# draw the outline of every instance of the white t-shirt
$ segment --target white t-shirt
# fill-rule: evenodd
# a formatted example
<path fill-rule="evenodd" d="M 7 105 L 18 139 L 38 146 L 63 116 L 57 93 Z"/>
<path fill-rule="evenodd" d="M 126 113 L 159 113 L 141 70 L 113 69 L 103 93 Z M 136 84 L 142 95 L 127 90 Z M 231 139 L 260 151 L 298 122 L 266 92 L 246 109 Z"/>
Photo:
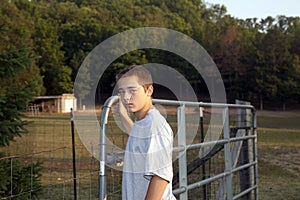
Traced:
<path fill-rule="evenodd" d="M 122 200 L 141 200 L 145 199 L 150 181 L 151 177 L 155 175 L 161 177 L 169 182 L 163 196 L 162 200 L 171 200 L 175 199 L 172 193 L 172 180 L 173 176 L 172 161 L 173 133 L 171 128 L 163 116 L 159 112 L 157 109 L 154 108 L 149 110 L 144 119 L 135 122 L 130 133 L 126 147 L 124 161 L 122 185 Z"/>

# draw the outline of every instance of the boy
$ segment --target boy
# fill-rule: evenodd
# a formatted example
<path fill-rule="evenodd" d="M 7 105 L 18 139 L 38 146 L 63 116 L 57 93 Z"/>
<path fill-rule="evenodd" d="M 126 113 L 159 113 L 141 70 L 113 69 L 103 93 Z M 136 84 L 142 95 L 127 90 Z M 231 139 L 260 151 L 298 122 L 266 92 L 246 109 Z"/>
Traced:
<path fill-rule="evenodd" d="M 130 66 L 117 75 L 118 96 L 120 96 L 118 109 L 122 123 L 129 136 L 125 151 L 122 184 L 122 199 L 125 200 L 155 200 L 166 199 L 171 200 L 175 199 L 172 193 L 172 179 L 173 175 L 172 166 L 172 158 L 173 132 L 163 116 L 153 107 L 152 102 L 153 87 L 151 73 L 142 66 Z M 134 124 L 128 114 L 128 112 L 133 113 L 134 118 Z"/>

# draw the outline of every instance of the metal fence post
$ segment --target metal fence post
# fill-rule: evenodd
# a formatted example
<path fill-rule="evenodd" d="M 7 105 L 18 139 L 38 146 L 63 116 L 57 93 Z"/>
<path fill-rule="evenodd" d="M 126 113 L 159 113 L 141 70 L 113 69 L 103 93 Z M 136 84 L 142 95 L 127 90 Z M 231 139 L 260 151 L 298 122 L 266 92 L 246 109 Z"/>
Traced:
<path fill-rule="evenodd" d="M 74 200 L 77 200 L 77 184 L 76 180 L 77 182 L 76 173 L 76 164 L 75 147 L 75 142 L 74 125 L 73 110 L 71 107 L 70 112 L 71 129 L 72 139 L 72 152 L 73 168 L 73 184 L 74 196 Z"/>
<path fill-rule="evenodd" d="M 256 163 L 258 159 L 257 156 L 258 156 L 257 153 L 257 129 L 256 131 L 257 125 L 256 111 L 254 108 L 252 111 L 253 117 L 252 115 L 253 119 L 253 135 L 255 135 L 254 142 L 253 140 L 254 149 L 253 147 L 254 155 L 254 160 Z M 254 182 L 255 186 L 258 186 L 258 167 L 257 163 L 254 167 L 254 172 L 255 178 L 254 177 L 255 184 Z M 258 187 L 256 187 L 255 192 L 255 198 L 256 200 L 260 199 L 258 197 Z"/>
<path fill-rule="evenodd" d="M 181 193 L 180 196 L 180 200 L 186 200 L 188 199 L 187 182 L 187 177 L 186 152 L 186 132 L 185 113 L 185 105 L 181 105 L 183 106 L 178 107 L 177 111 L 178 121 L 178 146 L 184 147 L 185 149 L 185 150 L 179 153 L 179 185 L 180 187 L 185 189 L 185 192 Z"/>
<path fill-rule="evenodd" d="M 104 104 L 102 111 L 100 122 L 100 132 L 99 151 L 99 200 L 103 200 L 106 199 L 107 192 L 106 183 L 106 142 L 107 120 L 109 111 L 109 107 L 108 106 Z"/>
<path fill-rule="evenodd" d="M 204 141 L 204 124 L 203 117 L 204 119 L 203 112 L 203 107 L 200 107 L 200 142 L 203 143 Z M 206 178 L 206 169 L 205 160 L 202 165 L 202 180 L 205 180 Z M 207 198 L 207 185 L 203 185 L 202 191 L 203 195 L 203 200 L 206 200 Z"/>
<path fill-rule="evenodd" d="M 111 96 L 104 104 L 102 108 L 101 116 L 100 121 L 100 129 L 99 158 L 99 185 L 99 200 L 103 200 L 107 198 L 107 188 L 106 169 L 106 151 L 107 143 L 106 138 L 108 119 L 108 115 L 111 107 L 114 103 L 118 101 L 119 96 Z"/>
<path fill-rule="evenodd" d="M 103 200 L 106 199 L 107 192 L 106 189 L 106 138 L 107 122 L 106 122 L 104 123 L 103 123 L 100 130 L 101 132 L 99 148 L 99 163 L 100 161 L 99 170 L 99 200 Z"/>

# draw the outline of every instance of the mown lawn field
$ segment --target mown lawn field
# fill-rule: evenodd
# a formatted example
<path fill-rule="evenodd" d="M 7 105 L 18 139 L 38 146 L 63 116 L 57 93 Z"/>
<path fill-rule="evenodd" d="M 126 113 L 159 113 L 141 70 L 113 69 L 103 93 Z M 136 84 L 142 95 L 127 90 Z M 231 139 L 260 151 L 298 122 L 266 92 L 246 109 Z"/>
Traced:
<path fill-rule="evenodd" d="M 275 112 L 257 111 L 258 115 L 257 119 L 258 125 L 258 149 L 259 199 L 265 200 L 300 199 L 300 111 L 286 112 Z M 45 151 L 43 153 L 34 155 L 33 159 L 40 159 L 45 160 L 45 167 L 42 180 L 43 186 L 43 196 L 47 198 L 56 199 L 71 199 L 73 195 L 72 182 L 72 174 L 71 133 L 69 115 L 65 114 L 52 114 L 43 116 L 29 117 L 29 120 L 35 122 L 29 126 L 29 134 L 17 139 L 12 143 L 10 147 L 2 150 L 11 155 L 31 154 L 31 152 Z M 76 143 L 77 171 L 79 177 L 78 182 L 78 190 L 80 199 L 93 199 L 97 197 L 98 191 L 98 181 L 97 179 L 98 161 L 92 157 L 81 144 L 79 137 L 76 134 L 75 143 Z M 120 184 L 113 185 L 114 191 L 119 191 Z M 119 180 L 122 177 L 114 177 Z M 46 151 L 52 149 L 52 151 Z"/>
<path fill-rule="evenodd" d="M 258 112 L 258 159 L 259 163 L 258 167 L 259 171 L 259 199 L 266 199 L 279 200 L 286 199 L 295 200 L 300 199 L 300 111 L 295 111 L 293 112 Z"/>

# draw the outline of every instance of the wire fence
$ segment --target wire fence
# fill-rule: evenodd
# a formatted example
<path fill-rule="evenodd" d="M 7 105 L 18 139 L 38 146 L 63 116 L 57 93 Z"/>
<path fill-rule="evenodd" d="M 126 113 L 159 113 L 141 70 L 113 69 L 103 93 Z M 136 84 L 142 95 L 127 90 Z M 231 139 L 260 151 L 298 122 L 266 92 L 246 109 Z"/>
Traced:
<path fill-rule="evenodd" d="M 72 151 L 71 134 L 71 127 L 69 115 L 58 114 L 44 115 L 40 113 L 40 116 L 30 117 L 26 120 L 33 122 L 27 128 L 30 132 L 20 138 L 16 138 L 16 142 L 12 142 L 10 146 L 1 148 L 0 151 L 7 156 L 0 158 L 0 162 L 9 162 L 8 169 L 3 169 L 10 174 L 8 182 L 8 192 L 4 193 L 1 187 L 0 199 L 74 199 L 74 187 Z M 96 199 L 98 195 L 98 180 L 99 164 L 97 160 L 90 155 L 76 134 L 75 140 L 76 158 L 76 181 L 77 195 L 78 199 Z M 19 163 L 30 168 L 27 172 L 21 172 L 29 176 L 29 187 L 16 190 L 16 186 L 20 180 L 14 180 L 13 173 L 19 173 Z M 38 176 L 34 170 L 34 166 L 39 163 L 41 170 Z M 34 184 L 34 178 L 38 178 L 39 185 Z"/>

